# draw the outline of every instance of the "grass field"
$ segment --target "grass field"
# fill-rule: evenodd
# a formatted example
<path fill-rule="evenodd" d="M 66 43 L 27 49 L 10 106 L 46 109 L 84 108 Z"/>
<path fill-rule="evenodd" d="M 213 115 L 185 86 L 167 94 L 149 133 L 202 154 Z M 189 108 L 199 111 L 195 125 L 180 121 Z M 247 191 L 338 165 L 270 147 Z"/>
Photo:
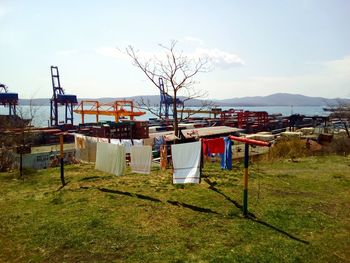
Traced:
<path fill-rule="evenodd" d="M 87 164 L 67 166 L 65 172 L 67 185 L 60 190 L 59 168 L 55 168 L 34 172 L 27 171 L 23 179 L 18 179 L 18 172 L 0 174 L 0 262 L 200 262 L 350 262 L 350 157 L 327 156 L 303 158 L 297 162 L 277 161 L 273 163 L 256 161 L 251 165 L 249 184 L 249 217 L 245 218 L 241 215 L 242 193 L 242 163 L 235 163 L 233 171 L 222 171 L 216 163 L 206 163 L 203 181 L 198 185 L 171 185 L 171 171 L 162 175 L 155 167 L 150 175 L 133 174 L 129 170 L 126 176 L 117 177 L 95 171 L 93 165 Z"/>

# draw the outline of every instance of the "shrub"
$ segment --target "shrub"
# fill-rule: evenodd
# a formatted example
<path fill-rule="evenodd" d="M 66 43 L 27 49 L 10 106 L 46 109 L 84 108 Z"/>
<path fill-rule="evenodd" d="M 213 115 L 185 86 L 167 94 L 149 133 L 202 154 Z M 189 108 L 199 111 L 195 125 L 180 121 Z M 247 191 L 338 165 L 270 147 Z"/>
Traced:
<path fill-rule="evenodd" d="M 269 159 L 273 159 L 288 158 L 293 159 L 303 157 L 308 155 L 309 151 L 306 146 L 306 141 L 298 139 L 299 138 L 281 138 L 272 146 L 269 152 L 268 157 Z"/>
<path fill-rule="evenodd" d="M 4 172 L 9 170 L 12 169 L 15 163 L 15 158 L 14 153 L 10 150 L 3 148 L 1 149 L 0 150 L 0 172 Z"/>
<path fill-rule="evenodd" d="M 346 155 L 350 154 L 350 138 L 345 135 L 338 135 L 333 138 L 332 142 L 323 147 L 323 148 L 322 152 L 328 154 L 334 153 L 332 154 Z"/>

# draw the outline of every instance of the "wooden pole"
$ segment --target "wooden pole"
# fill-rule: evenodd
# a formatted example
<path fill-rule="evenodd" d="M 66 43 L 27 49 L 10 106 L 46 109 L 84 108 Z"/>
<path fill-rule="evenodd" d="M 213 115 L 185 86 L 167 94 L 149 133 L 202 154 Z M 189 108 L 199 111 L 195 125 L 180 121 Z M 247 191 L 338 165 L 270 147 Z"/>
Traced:
<path fill-rule="evenodd" d="M 60 175 L 62 186 L 65 186 L 64 171 L 64 149 L 63 145 L 64 141 L 64 136 L 62 132 L 60 135 Z"/>
<path fill-rule="evenodd" d="M 83 107 L 84 103 L 82 100 L 81 104 L 81 108 L 82 116 L 81 114 L 82 123 L 83 125 L 85 120 L 84 117 L 84 108 Z"/>
<path fill-rule="evenodd" d="M 249 173 L 248 169 L 249 165 L 249 145 L 253 145 L 269 147 L 271 146 L 271 144 L 266 142 L 255 140 L 244 138 L 234 136 L 230 136 L 228 137 L 232 140 L 237 141 L 245 143 L 244 158 L 244 175 L 243 180 L 244 184 L 243 199 L 243 215 L 246 216 L 248 215 L 248 181 Z"/>
<path fill-rule="evenodd" d="M 20 177 L 24 176 L 23 175 L 23 155 L 24 154 L 20 153 Z"/>
<path fill-rule="evenodd" d="M 249 160 L 249 144 L 247 143 L 245 144 L 244 159 L 244 182 L 243 201 L 243 215 L 246 216 L 247 216 L 248 212 L 248 178 L 249 172 L 248 174 Z"/>
<path fill-rule="evenodd" d="M 167 167 L 167 145 L 160 145 L 160 167 L 162 172 L 165 172 Z"/>

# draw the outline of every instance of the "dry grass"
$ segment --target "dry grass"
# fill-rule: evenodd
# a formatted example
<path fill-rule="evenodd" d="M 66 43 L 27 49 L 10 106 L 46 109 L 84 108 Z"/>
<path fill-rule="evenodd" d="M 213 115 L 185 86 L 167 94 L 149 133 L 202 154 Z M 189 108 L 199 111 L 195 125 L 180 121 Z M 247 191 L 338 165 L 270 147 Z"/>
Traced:
<path fill-rule="evenodd" d="M 280 138 L 271 148 L 269 152 L 268 157 L 270 160 L 281 159 L 292 159 L 304 157 L 308 155 L 310 153 L 306 145 L 306 141 L 298 139 L 299 138 Z"/>
<path fill-rule="evenodd" d="M 133 174 L 128 170 L 127 175 L 118 177 L 96 171 L 92 165 L 72 165 L 66 167 L 66 180 L 70 183 L 60 190 L 59 168 L 53 168 L 29 174 L 19 180 L 16 173 L 0 173 L 0 262 L 226 262 L 343 262 L 350 257 L 349 218 L 350 159 L 338 156 L 302 158 L 298 163 L 282 161 L 252 163 L 250 167 L 249 194 L 249 210 L 252 215 L 248 218 L 241 217 L 242 191 L 242 163 L 235 162 L 233 171 L 222 171 L 217 163 L 206 163 L 203 180 L 199 185 L 176 186 L 171 184 L 171 172 L 162 175 L 156 167 L 150 175 Z"/>
<path fill-rule="evenodd" d="M 335 136 L 330 144 L 328 144 L 324 147 L 323 148 L 323 152 L 326 154 L 333 154 L 331 153 L 342 155 L 346 155 L 350 154 L 350 138 L 345 135 L 337 135 L 339 136 Z"/>

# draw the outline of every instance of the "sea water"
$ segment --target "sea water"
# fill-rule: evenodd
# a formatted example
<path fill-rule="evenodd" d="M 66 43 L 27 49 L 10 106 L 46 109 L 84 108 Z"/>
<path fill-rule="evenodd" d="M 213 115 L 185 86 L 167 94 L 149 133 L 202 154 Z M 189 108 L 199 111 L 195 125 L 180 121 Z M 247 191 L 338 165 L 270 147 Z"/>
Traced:
<path fill-rule="evenodd" d="M 281 114 L 284 116 L 288 116 L 292 114 L 299 114 L 307 116 L 327 116 L 330 114 L 323 111 L 322 106 L 253 106 L 245 107 L 234 107 L 236 109 L 240 109 L 250 111 L 265 111 L 271 114 Z M 49 125 L 50 112 L 50 106 L 17 106 L 17 114 L 23 118 L 31 118 L 34 126 L 40 127 L 44 127 Z M 155 116 L 149 112 L 145 112 L 147 113 L 135 119 L 140 120 L 147 120 L 150 118 L 155 118 Z M 85 123 L 92 122 L 96 121 L 96 115 L 85 115 Z M 99 121 L 114 121 L 114 116 L 100 116 Z M 74 113 L 74 124 L 78 124 L 81 123 L 81 115 Z M 59 107 L 59 120 L 64 120 L 64 107 Z M 8 114 L 8 108 L 0 106 L 0 114 Z M 223 111 L 233 107 L 220 107 Z M 209 116 L 206 114 L 194 115 L 197 116 Z M 194 107 L 190 107 L 190 109 L 199 109 Z"/>

